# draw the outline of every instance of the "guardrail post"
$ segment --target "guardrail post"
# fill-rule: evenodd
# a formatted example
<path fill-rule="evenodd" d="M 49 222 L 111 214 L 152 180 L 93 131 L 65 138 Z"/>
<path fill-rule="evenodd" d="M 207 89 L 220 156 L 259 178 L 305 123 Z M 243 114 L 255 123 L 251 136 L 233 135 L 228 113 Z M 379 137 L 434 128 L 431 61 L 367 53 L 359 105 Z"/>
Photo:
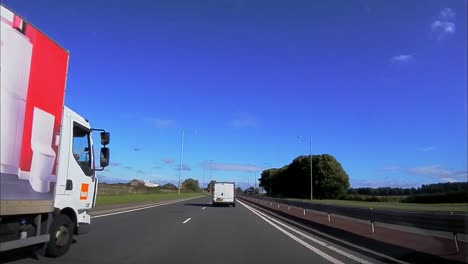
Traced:
<path fill-rule="evenodd" d="M 278 208 L 280 208 L 280 204 L 278 204 Z"/>
<path fill-rule="evenodd" d="M 288 210 L 290 211 L 290 206 L 288 206 Z"/>
<path fill-rule="evenodd" d="M 303 214 L 305 217 L 306 213 L 306 209 L 303 210 Z"/>
<path fill-rule="evenodd" d="M 376 233 L 375 232 L 375 224 L 372 212 L 373 212 L 373 208 L 370 208 L 371 212 L 371 220 L 370 218 L 371 224 L 372 234 Z"/>
<path fill-rule="evenodd" d="M 328 221 L 330 224 L 331 220 L 331 215 L 332 214 L 328 213 Z"/>
<path fill-rule="evenodd" d="M 270 202 L 270 206 L 272 206 L 272 202 Z"/>
<path fill-rule="evenodd" d="M 455 245 L 457 253 L 460 253 L 458 242 L 458 240 L 457 233 L 453 233 Z"/>

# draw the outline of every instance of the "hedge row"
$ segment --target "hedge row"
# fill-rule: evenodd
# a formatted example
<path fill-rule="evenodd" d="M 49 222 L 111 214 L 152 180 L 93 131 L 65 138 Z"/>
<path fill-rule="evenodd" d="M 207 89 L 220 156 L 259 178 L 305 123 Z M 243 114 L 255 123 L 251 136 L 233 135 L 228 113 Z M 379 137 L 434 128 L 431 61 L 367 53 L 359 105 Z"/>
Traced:
<path fill-rule="evenodd" d="M 441 193 L 429 194 L 425 194 L 409 196 L 401 200 L 403 201 L 400 202 L 409 203 L 421 203 L 425 204 L 440 203 L 467 203 L 468 201 L 468 192 L 466 191 L 460 191 L 456 192 Z"/>

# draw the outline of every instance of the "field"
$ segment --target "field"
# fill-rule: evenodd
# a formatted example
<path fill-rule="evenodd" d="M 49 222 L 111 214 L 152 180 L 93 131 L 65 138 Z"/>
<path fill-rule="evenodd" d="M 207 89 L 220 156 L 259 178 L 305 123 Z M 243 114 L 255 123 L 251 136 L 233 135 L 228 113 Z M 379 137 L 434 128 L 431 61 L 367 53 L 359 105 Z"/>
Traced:
<path fill-rule="evenodd" d="M 394 210 L 417 211 L 429 212 L 450 213 L 450 212 L 457 213 L 468 213 L 468 203 L 453 203 L 431 204 L 404 203 L 394 202 L 363 202 L 359 201 L 337 200 L 315 200 L 312 202 L 317 203 L 331 205 L 337 205 L 353 207 L 383 209 Z M 311 202 L 310 200 L 306 200 L 300 199 L 303 201 Z"/>
<path fill-rule="evenodd" d="M 150 188 L 142 186 L 138 187 L 129 186 L 129 184 L 99 184 L 98 189 L 98 194 L 96 200 L 96 206 L 120 204 L 126 204 L 146 202 L 157 201 L 163 201 L 195 197 L 203 194 L 201 192 L 192 192 L 184 190 L 181 191 L 181 195 L 179 197 L 177 189 L 161 189 L 160 187 Z"/>
<path fill-rule="evenodd" d="M 126 204 L 143 202 L 154 201 L 164 201 L 171 200 L 189 198 L 203 195 L 200 192 L 196 193 L 186 193 L 184 192 L 179 196 L 177 192 L 171 192 L 169 193 L 157 193 L 141 194 L 119 195 L 97 195 L 96 206 L 108 205 L 119 204 Z"/>

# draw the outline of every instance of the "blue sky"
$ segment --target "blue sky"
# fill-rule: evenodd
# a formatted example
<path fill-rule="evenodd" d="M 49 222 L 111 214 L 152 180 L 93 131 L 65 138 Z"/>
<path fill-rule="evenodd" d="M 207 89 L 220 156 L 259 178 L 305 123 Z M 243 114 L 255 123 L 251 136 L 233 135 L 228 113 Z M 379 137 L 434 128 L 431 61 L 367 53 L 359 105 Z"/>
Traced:
<path fill-rule="evenodd" d="M 269 166 L 278 167 L 288 164 L 295 157 L 309 152 L 308 142 L 299 140 L 297 136 L 312 137 L 313 154 L 327 153 L 336 157 L 349 175 L 352 186 L 394 186 L 405 187 L 444 181 L 467 181 L 467 2 L 463 0 L 441 1 L 384 1 L 359 0 L 345 1 L 232 1 L 221 0 L 199 1 L 133 1 L 130 5 L 122 1 L 45 1 L 3 0 L 4 4 L 16 11 L 71 52 L 66 97 L 67 105 L 90 120 L 93 126 L 111 130 L 111 167 L 100 175 L 105 180 L 141 178 L 158 182 L 177 182 L 182 128 L 185 134 L 182 178 L 192 177 L 202 181 L 204 167 L 206 171 L 205 179 L 233 180 L 244 186 L 259 175 L 259 171 Z"/>

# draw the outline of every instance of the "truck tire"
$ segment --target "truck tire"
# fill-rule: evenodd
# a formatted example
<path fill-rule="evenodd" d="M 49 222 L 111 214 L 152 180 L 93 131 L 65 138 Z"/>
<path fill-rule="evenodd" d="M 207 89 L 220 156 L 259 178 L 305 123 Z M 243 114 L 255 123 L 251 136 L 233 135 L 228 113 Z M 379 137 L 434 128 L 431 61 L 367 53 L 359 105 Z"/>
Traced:
<path fill-rule="evenodd" d="M 71 219 L 66 215 L 63 214 L 59 215 L 53 220 L 50 231 L 50 239 L 46 247 L 46 256 L 51 257 L 59 257 L 65 254 L 69 249 L 72 243 L 74 230 L 73 231 L 74 225 Z"/>
<path fill-rule="evenodd" d="M 236 204 L 234 203 L 231 205 L 234 207 L 236 207 Z"/>

